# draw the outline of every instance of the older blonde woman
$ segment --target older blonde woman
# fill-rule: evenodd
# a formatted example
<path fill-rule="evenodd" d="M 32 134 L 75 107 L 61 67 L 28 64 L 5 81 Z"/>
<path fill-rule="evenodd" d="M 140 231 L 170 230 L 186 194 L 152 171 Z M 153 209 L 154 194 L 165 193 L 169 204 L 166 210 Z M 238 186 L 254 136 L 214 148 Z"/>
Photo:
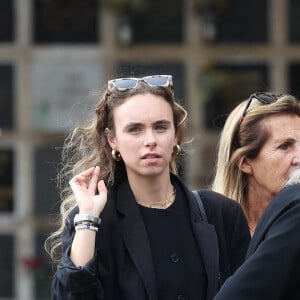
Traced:
<path fill-rule="evenodd" d="M 248 249 L 245 262 L 225 283 L 214 300 L 242 299 L 247 300 L 265 300 L 300 299 L 300 237 L 299 233 L 300 223 L 300 172 L 299 168 L 300 146 L 300 109 L 299 102 L 293 97 L 289 95 L 276 96 L 262 93 L 255 93 L 246 101 L 237 106 L 229 116 L 222 133 L 220 142 L 216 177 L 213 185 L 213 189 L 235 199 L 241 203 L 246 215 L 250 231 L 253 236 Z"/>
<path fill-rule="evenodd" d="M 238 105 L 228 117 L 220 137 L 216 168 L 216 174 L 213 182 L 212 189 L 233 199 L 241 204 L 247 218 L 249 229 L 252 235 L 261 216 L 273 197 L 283 188 L 292 172 L 298 167 L 300 155 L 300 104 L 292 95 L 274 95 L 266 93 L 255 93 L 250 96 L 248 100 Z"/>

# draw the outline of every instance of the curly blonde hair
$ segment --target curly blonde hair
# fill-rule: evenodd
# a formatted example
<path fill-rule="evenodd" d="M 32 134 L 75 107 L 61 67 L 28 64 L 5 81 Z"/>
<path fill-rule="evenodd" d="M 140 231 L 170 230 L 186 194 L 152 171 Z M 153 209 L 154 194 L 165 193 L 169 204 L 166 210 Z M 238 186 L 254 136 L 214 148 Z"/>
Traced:
<path fill-rule="evenodd" d="M 136 88 L 124 91 L 119 91 L 115 89 L 111 91 L 105 90 L 96 107 L 94 116 L 86 126 L 80 127 L 76 127 L 67 137 L 63 146 L 62 157 L 62 167 L 58 175 L 58 183 L 61 194 L 60 214 L 58 215 L 57 230 L 48 237 L 45 243 L 45 248 L 55 263 L 59 262 L 61 255 L 61 236 L 64 230 L 67 218 L 71 211 L 77 206 L 75 198 L 69 185 L 69 180 L 77 174 L 93 166 L 99 165 L 101 170 L 101 175 L 99 179 L 103 179 L 108 188 L 118 183 L 127 177 L 123 161 L 115 161 L 112 157 L 111 150 L 105 131 L 107 127 L 112 134 L 115 134 L 114 121 L 113 116 L 115 108 L 123 103 L 130 97 L 139 94 L 144 94 L 148 93 L 162 97 L 169 103 L 172 109 L 175 131 L 178 141 L 178 145 L 182 144 L 184 131 L 186 123 L 187 113 L 185 109 L 175 101 L 173 92 L 169 88 L 163 87 L 152 87 L 141 81 Z M 174 149 L 174 154 L 171 159 L 169 167 L 171 172 L 177 174 L 177 169 L 178 149 Z"/>

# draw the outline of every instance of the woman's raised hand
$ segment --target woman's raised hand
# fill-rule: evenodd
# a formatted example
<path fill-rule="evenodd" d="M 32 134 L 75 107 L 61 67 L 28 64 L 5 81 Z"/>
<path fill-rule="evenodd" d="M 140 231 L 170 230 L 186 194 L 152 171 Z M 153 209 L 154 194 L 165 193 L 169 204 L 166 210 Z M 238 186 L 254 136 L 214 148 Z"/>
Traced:
<path fill-rule="evenodd" d="M 107 199 L 107 190 L 105 184 L 103 180 L 98 181 L 100 170 L 99 166 L 96 166 L 82 172 L 72 178 L 69 183 L 75 196 L 79 209 L 79 213 L 89 214 L 98 218 L 106 203 Z"/>

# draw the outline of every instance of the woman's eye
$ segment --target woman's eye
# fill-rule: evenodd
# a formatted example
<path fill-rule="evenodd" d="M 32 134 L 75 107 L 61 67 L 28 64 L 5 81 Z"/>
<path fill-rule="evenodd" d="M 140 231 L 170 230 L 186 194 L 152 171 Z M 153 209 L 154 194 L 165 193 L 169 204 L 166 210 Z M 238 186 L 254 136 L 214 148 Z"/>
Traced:
<path fill-rule="evenodd" d="M 127 130 L 131 133 L 136 133 L 140 131 L 140 128 L 136 126 L 135 127 L 131 127 Z"/>
<path fill-rule="evenodd" d="M 290 146 L 290 143 L 284 143 L 280 145 L 279 148 L 279 149 L 284 150 L 288 150 Z"/>
<path fill-rule="evenodd" d="M 158 125 L 154 128 L 158 131 L 163 131 L 167 130 L 168 126 L 167 128 L 167 125 Z"/>

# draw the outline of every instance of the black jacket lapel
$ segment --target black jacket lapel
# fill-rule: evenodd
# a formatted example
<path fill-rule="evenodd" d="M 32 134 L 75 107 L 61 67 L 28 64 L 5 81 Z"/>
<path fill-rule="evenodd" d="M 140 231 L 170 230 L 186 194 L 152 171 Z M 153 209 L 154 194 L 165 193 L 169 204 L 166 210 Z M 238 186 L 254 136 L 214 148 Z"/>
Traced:
<path fill-rule="evenodd" d="M 133 261 L 143 282 L 150 300 L 157 300 L 155 275 L 150 247 L 147 235 L 146 229 L 143 222 L 142 217 L 135 202 L 133 195 L 128 184 L 124 184 L 119 190 L 117 196 L 117 208 L 124 216 L 121 222 L 120 226 L 124 240 L 124 242 Z"/>
<path fill-rule="evenodd" d="M 185 193 L 189 203 L 193 229 L 196 240 L 200 250 L 205 268 L 207 274 L 208 282 L 206 297 L 208 299 L 212 299 L 217 292 L 219 287 L 219 251 L 218 238 L 214 226 L 208 223 L 202 221 L 201 215 L 194 195 L 184 184 L 178 177 L 173 176 L 173 180 L 176 180 L 181 186 Z"/>
<path fill-rule="evenodd" d="M 190 203 L 192 219 L 192 223 L 195 236 L 198 245 L 201 253 L 204 265 L 206 270 L 208 281 L 207 291 L 206 295 L 207 299 L 212 299 L 216 293 L 218 289 L 219 266 L 219 262 L 218 241 L 216 232 L 214 226 L 210 224 L 206 223 L 201 220 L 200 212 L 193 194 L 190 192 L 188 192 L 188 198 Z"/>

